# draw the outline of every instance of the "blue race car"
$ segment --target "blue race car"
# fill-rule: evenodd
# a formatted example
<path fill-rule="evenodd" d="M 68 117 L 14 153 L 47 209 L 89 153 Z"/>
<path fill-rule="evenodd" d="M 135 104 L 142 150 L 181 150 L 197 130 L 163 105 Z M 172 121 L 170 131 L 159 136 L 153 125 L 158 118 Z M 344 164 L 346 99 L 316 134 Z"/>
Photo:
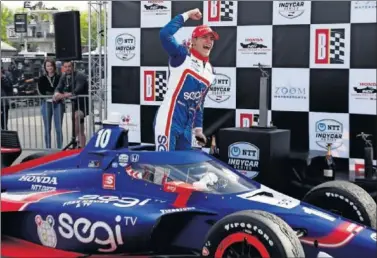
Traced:
<path fill-rule="evenodd" d="M 282 194 L 252 180 L 212 157 L 200 151 L 153 152 L 145 150 L 143 146 L 128 146 L 127 131 L 117 125 L 105 125 L 93 137 L 84 149 L 62 151 L 11 166 L 2 169 L 1 195 L 2 215 L 2 257 L 76 257 L 121 254 L 130 257 L 150 257 L 166 255 L 185 257 L 314 257 L 356 257 L 371 258 L 377 255 L 376 230 Z M 13 153 L 9 148 L 3 152 Z"/>

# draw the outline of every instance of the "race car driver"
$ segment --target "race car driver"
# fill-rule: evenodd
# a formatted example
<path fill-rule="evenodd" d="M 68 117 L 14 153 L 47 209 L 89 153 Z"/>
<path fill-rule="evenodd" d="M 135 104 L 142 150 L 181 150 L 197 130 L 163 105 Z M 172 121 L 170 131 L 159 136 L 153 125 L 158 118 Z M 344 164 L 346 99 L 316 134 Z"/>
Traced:
<path fill-rule="evenodd" d="M 154 123 L 155 142 L 157 151 L 185 150 L 191 149 L 192 143 L 192 134 L 194 129 L 196 139 L 200 139 L 201 145 L 206 144 L 206 137 L 203 133 L 202 125 L 203 121 L 203 108 L 204 100 L 209 89 L 215 78 L 214 71 L 209 61 L 209 56 L 214 45 L 214 41 L 219 39 L 219 35 L 209 27 L 205 25 L 198 26 L 193 30 L 189 47 L 178 43 L 174 35 L 183 25 L 189 18 L 195 20 L 200 20 L 202 15 L 199 9 L 193 9 L 177 16 L 173 19 L 164 27 L 160 30 L 160 38 L 163 47 L 169 56 L 169 78 L 167 91 L 163 101 L 156 115 Z"/>

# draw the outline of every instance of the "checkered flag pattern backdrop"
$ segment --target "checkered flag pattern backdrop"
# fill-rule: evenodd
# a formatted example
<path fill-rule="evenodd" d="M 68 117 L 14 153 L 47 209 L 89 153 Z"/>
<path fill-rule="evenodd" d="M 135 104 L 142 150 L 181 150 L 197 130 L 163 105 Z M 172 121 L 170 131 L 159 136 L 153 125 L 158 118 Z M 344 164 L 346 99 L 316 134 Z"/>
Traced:
<path fill-rule="evenodd" d="M 258 114 L 259 102 L 259 89 L 261 73 L 257 66 L 258 62 L 265 65 L 270 77 L 270 103 L 269 120 L 279 128 L 291 129 L 291 149 L 296 150 L 325 150 L 327 142 L 332 144 L 337 166 L 347 168 L 362 160 L 364 142 L 355 136 L 361 132 L 374 135 L 372 143 L 377 144 L 376 101 L 377 35 L 376 12 L 376 1 L 111 1 L 109 13 L 108 48 L 109 77 L 108 112 L 119 111 L 130 117 L 130 141 L 134 143 L 154 143 L 153 121 L 166 91 L 168 76 L 168 57 L 160 42 L 159 30 L 177 15 L 194 8 L 200 8 L 204 18 L 198 21 L 188 20 L 175 35 L 177 42 L 181 43 L 189 38 L 196 25 L 208 24 L 220 35 L 220 40 L 216 41 L 209 60 L 217 72 L 216 81 L 206 98 L 204 106 L 204 131 L 219 120 L 223 121 L 222 127 L 242 127 L 250 124 L 249 118 Z"/>
<path fill-rule="evenodd" d="M 155 85 L 156 101 L 163 101 L 165 94 L 167 90 L 167 81 L 166 72 L 164 71 L 157 71 L 156 74 L 155 81 Z"/>
<path fill-rule="evenodd" d="M 337 29 L 331 31 L 330 46 L 330 59 L 331 59 L 336 63 L 344 63 L 345 49 L 345 43 L 344 30 L 338 29 L 340 30 L 335 30 Z"/>
<path fill-rule="evenodd" d="M 234 9 L 233 1 L 221 1 L 221 12 L 220 14 L 223 18 L 224 16 L 224 20 L 232 20 L 234 18 L 233 7 Z"/>

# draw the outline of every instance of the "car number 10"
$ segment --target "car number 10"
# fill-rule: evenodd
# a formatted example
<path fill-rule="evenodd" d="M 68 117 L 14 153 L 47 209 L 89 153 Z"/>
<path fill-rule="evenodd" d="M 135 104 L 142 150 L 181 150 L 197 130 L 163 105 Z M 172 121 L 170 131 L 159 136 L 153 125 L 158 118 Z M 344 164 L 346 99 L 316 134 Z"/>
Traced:
<path fill-rule="evenodd" d="M 102 129 L 98 132 L 96 141 L 95 146 L 96 147 L 105 148 L 108 144 L 110 140 L 111 132 L 111 130 L 109 129 Z"/>

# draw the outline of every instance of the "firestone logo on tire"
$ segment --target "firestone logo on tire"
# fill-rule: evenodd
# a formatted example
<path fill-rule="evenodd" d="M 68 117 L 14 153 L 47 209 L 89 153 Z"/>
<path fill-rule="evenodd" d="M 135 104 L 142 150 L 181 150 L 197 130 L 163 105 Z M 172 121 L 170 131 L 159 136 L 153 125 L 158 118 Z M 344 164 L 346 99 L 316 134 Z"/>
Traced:
<path fill-rule="evenodd" d="M 127 33 L 125 33 L 117 36 L 115 40 L 115 53 L 117 57 L 118 58 L 123 61 L 127 61 L 132 59 L 135 56 L 136 40 L 134 36 Z"/>

